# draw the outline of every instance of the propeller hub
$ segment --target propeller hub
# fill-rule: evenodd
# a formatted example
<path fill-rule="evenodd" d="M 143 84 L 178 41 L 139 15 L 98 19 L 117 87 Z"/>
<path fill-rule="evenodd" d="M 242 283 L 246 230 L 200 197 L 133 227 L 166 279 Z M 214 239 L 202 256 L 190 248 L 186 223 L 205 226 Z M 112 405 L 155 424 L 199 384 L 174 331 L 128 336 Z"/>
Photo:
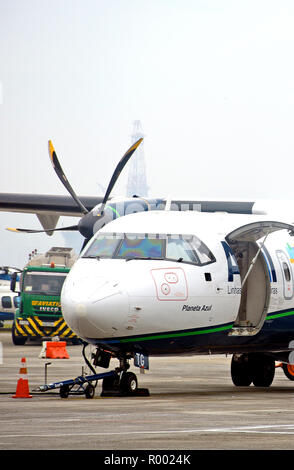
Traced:
<path fill-rule="evenodd" d="M 94 216 L 92 211 L 87 214 L 83 216 L 80 220 L 78 224 L 78 229 L 82 236 L 88 239 L 92 238 L 92 237 L 94 233 L 94 227 L 96 220 L 97 222 L 97 217 Z"/>

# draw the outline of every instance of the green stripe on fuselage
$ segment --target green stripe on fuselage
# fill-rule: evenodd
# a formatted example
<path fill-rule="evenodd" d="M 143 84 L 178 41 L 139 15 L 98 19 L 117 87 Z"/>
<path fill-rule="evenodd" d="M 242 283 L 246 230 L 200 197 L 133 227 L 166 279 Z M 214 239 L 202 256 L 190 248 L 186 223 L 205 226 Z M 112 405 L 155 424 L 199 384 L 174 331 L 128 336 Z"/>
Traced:
<path fill-rule="evenodd" d="M 280 313 L 272 314 L 268 315 L 266 318 L 266 320 L 274 319 L 283 317 L 290 316 L 294 315 L 294 310 L 288 310 L 290 311 Z"/>
<path fill-rule="evenodd" d="M 163 339 L 185 337 L 198 335 L 207 334 L 229 330 L 233 328 L 235 324 L 231 323 L 231 324 L 224 325 L 219 327 L 211 328 L 200 330 L 184 332 L 155 334 L 146 336 L 137 337 L 125 338 L 118 340 L 121 343 L 126 343 L 148 341 Z M 266 318 L 266 321 L 284 317 L 289 316 L 294 316 L 294 310 L 290 310 L 285 312 L 269 314 Z"/>
<path fill-rule="evenodd" d="M 191 331 L 187 332 L 171 333 L 154 335 L 138 337 L 134 338 L 127 338 L 119 340 L 122 343 L 126 343 L 133 342 L 154 340 L 181 337 L 192 336 L 196 335 L 212 333 L 231 329 L 233 327 L 233 323 L 228 325 L 203 330 Z"/>

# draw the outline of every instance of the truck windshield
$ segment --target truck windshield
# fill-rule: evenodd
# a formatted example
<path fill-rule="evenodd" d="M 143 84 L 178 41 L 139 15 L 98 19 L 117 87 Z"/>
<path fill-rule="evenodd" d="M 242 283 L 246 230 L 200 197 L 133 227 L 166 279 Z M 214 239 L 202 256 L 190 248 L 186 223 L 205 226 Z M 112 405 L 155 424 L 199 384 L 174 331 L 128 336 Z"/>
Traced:
<path fill-rule="evenodd" d="M 47 273 L 27 272 L 24 276 L 24 281 L 23 288 L 24 292 L 32 294 L 60 295 L 63 284 L 67 274 L 57 273 Z"/>
<path fill-rule="evenodd" d="M 136 259 L 148 259 L 169 260 L 199 265 L 205 265 L 214 262 L 215 258 L 211 252 L 203 242 L 193 235 L 172 234 L 125 234 L 107 233 L 99 234 L 84 253 L 82 258 L 111 258 L 131 260 Z"/>

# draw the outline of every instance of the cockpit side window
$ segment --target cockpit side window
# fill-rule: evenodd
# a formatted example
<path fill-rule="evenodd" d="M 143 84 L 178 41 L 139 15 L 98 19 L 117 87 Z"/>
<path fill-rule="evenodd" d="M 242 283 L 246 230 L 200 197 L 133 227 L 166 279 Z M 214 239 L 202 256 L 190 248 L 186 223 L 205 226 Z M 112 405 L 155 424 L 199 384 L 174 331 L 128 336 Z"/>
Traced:
<path fill-rule="evenodd" d="M 166 258 L 198 265 L 205 265 L 214 262 L 215 260 L 214 256 L 204 243 L 197 238 L 196 236 L 192 235 L 168 235 L 167 240 Z"/>
<path fill-rule="evenodd" d="M 178 237 L 168 236 L 168 239 L 166 253 L 166 259 L 172 259 L 178 261 L 188 262 L 196 264 L 199 264 L 199 259 L 196 254 L 191 245 L 188 241 L 182 238 Z"/>
<path fill-rule="evenodd" d="M 194 249 L 197 254 L 200 264 L 203 265 L 216 261 L 212 253 L 204 243 L 195 236 L 193 236 L 191 243 Z"/>
<path fill-rule="evenodd" d="M 96 238 L 83 254 L 84 258 L 111 258 L 131 260 L 132 259 L 152 259 L 169 260 L 192 264 L 199 266 L 205 265 L 214 262 L 215 258 L 207 246 L 194 235 L 164 234 L 118 234 L 104 233 L 98 234 Z"/>

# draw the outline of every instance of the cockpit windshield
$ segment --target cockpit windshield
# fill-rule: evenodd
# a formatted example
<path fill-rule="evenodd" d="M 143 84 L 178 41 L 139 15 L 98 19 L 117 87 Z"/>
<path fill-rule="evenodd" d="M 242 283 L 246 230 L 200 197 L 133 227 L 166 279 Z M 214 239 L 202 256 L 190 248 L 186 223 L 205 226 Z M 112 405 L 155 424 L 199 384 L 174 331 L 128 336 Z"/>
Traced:
<path fill-rule="evenodd" d="M 126 233 L 122 234 L 116 233 L 100 233 L 93 241 L 83 254 L 83 258 L 109 258 L 131 260 L 135 259 L 170 260 L 179 262 L 195 264 L 199 266 L 208 264 L 215 261 L 214 256 L 204 243 L 194 235 L 166 234 L 132 234 Z"/>

